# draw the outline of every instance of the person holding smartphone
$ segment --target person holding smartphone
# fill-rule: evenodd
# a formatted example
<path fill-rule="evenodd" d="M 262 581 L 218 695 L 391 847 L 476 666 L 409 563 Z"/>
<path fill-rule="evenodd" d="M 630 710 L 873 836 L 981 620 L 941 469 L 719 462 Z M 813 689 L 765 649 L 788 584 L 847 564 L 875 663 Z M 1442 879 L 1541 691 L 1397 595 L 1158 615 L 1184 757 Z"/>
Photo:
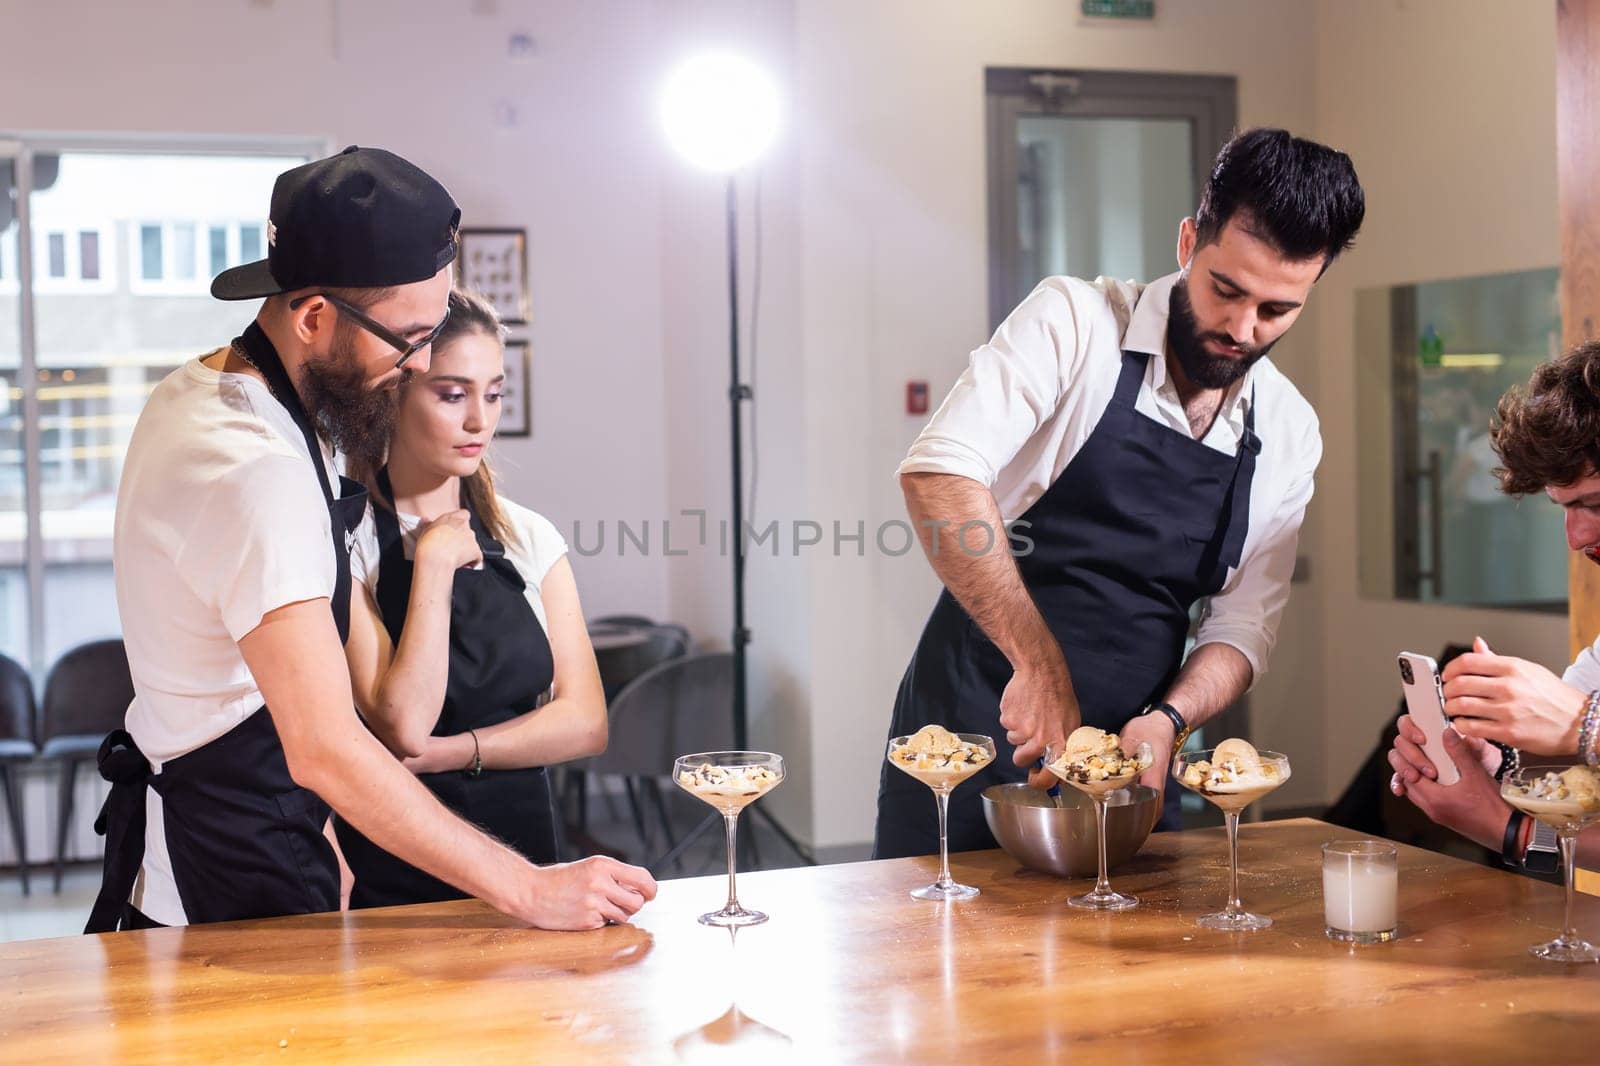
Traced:
<path fill-rule="evenodd" d="M 449 318 L 433 344 L 432 365 L 403 384 L 385 462 L 366 475 L 373 502 L 352 546 L 352 622 L 346 652 L 358 707 L 371 730 L 444 805 L 537 864 L 559 859 L 558 828 L 546 766 L 603 752 L 608 737 L 605 697 L 563 538 L 548 520 L 498 494 L 485 454 L 499 421 L 505 380 L 503 328 L 491 304 L 476 294 L 455 290 L 449 295 Z M 354 881 L 349 904 L 356 908 L 460 898 L 461 890 L 371 841 L 355 824 L 338 817 L 336 834 Z M 628 911 L 607 901 L 606 917 L 622 921 Z"/>
<path fill-rule="evenodd" d="M 1458 656 L 1442 670 L 1444 705 L 1455 729 L 1444 731 L 1445 752 L 1463 776 L 1455 786 L 1440 785 L 1438 770 L 1423 750 L 1423 731 L 1408 714 L 1399 720 L 1399 734 L 1387 758 L 1394 770 L 1390 789 L 1406 797 L 1434 821 L 1500 853 L 1508 864 L 1553 872 L 1557 855 L 1553 832 L 1533 823 L 1500 798 L 1498 781 L 1525 755 L 1576 758 L 1590 766 L 1600 765 L 1600 637 L 1560 674 L 1525 659 L 1497 654 L 1479 637 L 1471 652 Z M 1568 547 L 1600 565 L 1600 358 L 1600 343 L 1589 342 L 1537 367 L 1527 387 L 1511 389 L 1499 402 L 1492 434 L 1502 491 L 1519 497 L 1541 492 L 1564 510 Z M 1600 864 L 1600 826 L 1580 835 L 1579 862 L 1592 867 Z"/>

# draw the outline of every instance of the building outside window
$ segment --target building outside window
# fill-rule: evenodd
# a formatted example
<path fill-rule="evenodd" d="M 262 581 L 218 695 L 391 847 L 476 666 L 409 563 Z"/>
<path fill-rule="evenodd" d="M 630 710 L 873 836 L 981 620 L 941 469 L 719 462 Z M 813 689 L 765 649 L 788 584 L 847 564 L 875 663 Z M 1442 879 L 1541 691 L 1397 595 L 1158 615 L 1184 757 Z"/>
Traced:
<path fill-rule="evenodd" d="M 29 666 L 39 679 L 64 652 L 85 641 L 120 635 L 111 570 L 111 540 L 118 481 L 129 436 L 150 391 L 179 364 L 223 345 L 247 324 L 251 308 L 210 299 L 209 280 L 223 268 L 263 256 L 265 221 L 241 221 L 263 215 L 276 174 L 314 156 L 323 147 L 307 141 L 301 150 L 239 153 L 102 151 L 89 142 L 84 151 L 62 151 L 53 181 L 34 192 L 0 234 L 0 651 Z M 32 288 L 24 292 L 16 264 L 21 210 L 27 211 L 35 265 Z M 35 328 L 31 352 L 21 350 L 21 301 L 32 301 Z M 36 433 L 24 424 L 23 412 L 30 399 L 38 404 Z"/>

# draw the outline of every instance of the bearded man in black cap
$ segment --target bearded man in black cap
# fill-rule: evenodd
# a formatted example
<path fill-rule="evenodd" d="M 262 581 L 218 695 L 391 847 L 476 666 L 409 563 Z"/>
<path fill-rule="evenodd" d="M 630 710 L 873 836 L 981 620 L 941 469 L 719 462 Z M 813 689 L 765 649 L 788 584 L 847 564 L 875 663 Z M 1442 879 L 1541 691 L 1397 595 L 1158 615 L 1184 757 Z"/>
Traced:
<path fill-rule="evenodd" d="M 441 184 L 404 159 L 382 150 L 353 148 L 281 174 L 271 197 L 267 259 L 223 272 L 211 288 L 220 300 L 265 299 L 255 321 L 231 344 L 181 366 L 154 389 L 131 438 L 119 491 L 114 546 L 116 589 L 135 692 L 125 725 L 101 745 L 100 770 L 114 785 L 96 828 L 107 835 L 104 879 L 87 932 L 337 910 L 340 902 L 338 860 L 325 831 L 331 808 L 385 850 L 532 925 L 576 930 L 629 919 L 656 890 L 648 872 L 604 857 L 540 869 L 447 811 L 363 726 L 354 709 L 342 642 L 349 632 L 349 544 L 366 506 L 365 489 L 337 473 L 330 445 L 368 463 L 381 462 L 402 381 L 429 366 L 430 345 L 446 317 L 460 211 Z"/>

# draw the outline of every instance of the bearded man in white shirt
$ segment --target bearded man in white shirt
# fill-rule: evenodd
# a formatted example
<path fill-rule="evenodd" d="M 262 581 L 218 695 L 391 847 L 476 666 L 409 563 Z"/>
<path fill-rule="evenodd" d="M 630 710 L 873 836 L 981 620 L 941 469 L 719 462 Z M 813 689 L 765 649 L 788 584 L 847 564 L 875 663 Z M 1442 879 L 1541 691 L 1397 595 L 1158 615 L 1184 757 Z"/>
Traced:
<path fill-rule="evenodd" d="M 1218 154 L 1195 215 L 1179 225 L 1176 273 L 1146 284 L 1047 277 L 979 349 L 898 470 L 908 509 L 944 587 L 896 697 L 891 736 L 931 725 L 994 736 L 1000 756 L 953 797 L 948 815 L 951 850 L 994 847 L 977 799 L 984 785 L 1029 777 L 1038 788 L 1054 782 L 1038 760 L 1082 723 L 1119 733 L 1127 750 L 1147 740 L 1157 755 L 1141 782 L 1162 791 L 1173 747 L 1245 693 L 1265 668 L 1293 571 L 1298 534 L 1321 449 L 1316 415 L 1266 355 L 1297 319 L 1316 281 L 1353 240 L 1364 215 L 1364 194 L 1347 155 L 1271 128 L 1237 134 Z M 875 858 L 931 853 L 939 847 L 935 811 L 917 781 L 886 767 L 880 783 Z M 1183 655 L 1195 605 L 1204 606 L 1193 652 Z M 1162 825 L 1176 826 L 1178 796 L 1170 790 Z"/>

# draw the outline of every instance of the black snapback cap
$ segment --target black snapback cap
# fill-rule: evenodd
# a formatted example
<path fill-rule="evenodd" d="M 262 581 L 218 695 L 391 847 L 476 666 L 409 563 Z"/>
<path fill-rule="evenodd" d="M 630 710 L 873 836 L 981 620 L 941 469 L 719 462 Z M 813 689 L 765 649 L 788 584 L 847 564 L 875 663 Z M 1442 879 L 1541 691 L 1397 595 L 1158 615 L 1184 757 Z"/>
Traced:
<path fill-rule="evenodd" d="M 382 149 L 351 146 L 334 156 L 305 164 L 280 174 L 273 188 L 267 232 L 268 258 L 225 270 L 212 281 L 211 294 L 221 300 L 254 299 L 310 287 L 382 288 L 429 280 L 457 257 L 460 209 L 441 183 L 405 159 Z"/>

